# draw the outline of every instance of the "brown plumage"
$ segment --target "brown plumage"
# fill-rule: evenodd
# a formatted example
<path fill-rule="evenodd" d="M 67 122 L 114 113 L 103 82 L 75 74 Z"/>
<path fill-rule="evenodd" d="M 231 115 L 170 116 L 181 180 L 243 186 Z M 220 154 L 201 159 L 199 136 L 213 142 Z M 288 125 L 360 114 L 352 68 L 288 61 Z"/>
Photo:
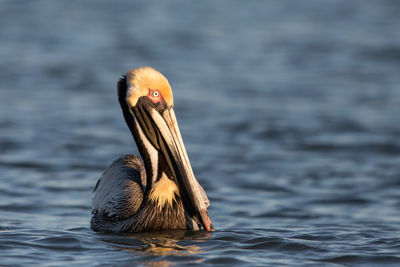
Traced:
<path fill-rule="evenodd" d="M 93 200 L 92 211 L 91 228 L 96 231 L 105 232 L 146 232 L 159 231 L 173 229 L 187 229 L 198 230 L 200 226 L 198 221 L 192 220 L 184 210 L 180 197 L 176 196 L 174 201 L 170 204 L 166 203 L 160 208 L 158 203 L 149 198 L 150 190 L 146 191 L 146 174 L 144 170 L 144 166 L 140 158 L 134 155 L 125 155 L 112 163 L 105 171 L 95 187 L 95 195 Z"/>

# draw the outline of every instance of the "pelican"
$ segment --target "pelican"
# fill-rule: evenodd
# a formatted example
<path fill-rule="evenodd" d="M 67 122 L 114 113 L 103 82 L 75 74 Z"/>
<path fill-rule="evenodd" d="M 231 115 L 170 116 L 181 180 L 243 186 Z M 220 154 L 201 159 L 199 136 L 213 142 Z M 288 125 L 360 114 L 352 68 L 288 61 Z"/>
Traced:
<path fill-rule="evenodd" d="M 128 154 L 116 159 L 103 173 L 95 187 L 92 205 L 91 227 L 94 231 L 105 232 L 123 232 L 128 233 L 149 232 L 178 229 L 200 230 L 202 226 L 207 231 L 214 231 L 207 209 L 209 205 L 209 201 L 204 190 L 195 178 L 178 126 L 173 107 L 173 94 L 168 80 L 158 71 L 150 67 L 144 67 L 131 70 L 121 77 L 117 85 L 118 93 L 118 98 L 124 118 L 133 136 L 142 159 L 135 155 Z"/>

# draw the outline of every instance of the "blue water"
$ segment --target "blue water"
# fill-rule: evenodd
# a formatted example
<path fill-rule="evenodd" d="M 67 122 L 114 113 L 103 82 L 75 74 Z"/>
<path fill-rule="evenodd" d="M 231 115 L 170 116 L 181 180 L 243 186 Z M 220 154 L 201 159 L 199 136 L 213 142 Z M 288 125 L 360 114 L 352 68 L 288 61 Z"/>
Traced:
<path fill-rule="evenodd" d="M 127 266 L 137 264 L 148 266 L 198 265 L 297 266 L 400 265 L 400 2 L 396 1 L 174 1 L 155 2 L 117 1 L 10 1 L 0 2 L 0 266 Z M 154 66 L 168 78 L 174 91 L 175 110 L 196 177 L 204 186 L 211 202 L 210 213 L 216 232 L 183 231 L 134 235 L 106 235 L 95 233 L 89 228 L 91 193 L 103 170 L 119 155 L 138 152 L 122 116 L 116 97 L 116 83 L 122 73 L 131 68 L 145 65 Z"/>

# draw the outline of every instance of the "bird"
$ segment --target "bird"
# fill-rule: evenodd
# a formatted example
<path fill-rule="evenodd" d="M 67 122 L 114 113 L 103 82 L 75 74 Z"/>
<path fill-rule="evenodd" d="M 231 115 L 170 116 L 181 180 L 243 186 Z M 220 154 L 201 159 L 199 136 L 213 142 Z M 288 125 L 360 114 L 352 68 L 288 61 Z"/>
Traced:
<path fill-rule="evenodd" d="M 91 228 L 97 232 L 123 233 L 156 232 L 179 229 L 213 231 L 214 229 L 207 209 L 210 203 L 204 190 L 195 177 L 183 142 L 174 111 L 174 102 L 171 87 L 165 76 L 152 67 L 142 67 L 129 70 L 120 79 L 117 84 L 118 98 L 125 121 L 136 143 L 140 156 L 130 154 L 124 155 L 115 160 L 105 170 L 94 188 L 91 209 Z"/>

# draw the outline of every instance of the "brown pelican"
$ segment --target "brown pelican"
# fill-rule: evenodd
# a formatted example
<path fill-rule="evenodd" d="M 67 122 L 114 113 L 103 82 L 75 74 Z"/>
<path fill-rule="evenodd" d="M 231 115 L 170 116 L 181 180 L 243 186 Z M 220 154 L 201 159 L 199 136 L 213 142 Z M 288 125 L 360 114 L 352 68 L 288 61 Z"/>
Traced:
<path fill-rule="evenodd" d="M 173 95 L 168 81 L 158 70 L 148 67 L 129 70 L 118 82 L 118 98 L 126 122 L 133 136 L 144 163 L 137 155 L 125 155 L 114 161 L 104 172 L 95 187 L 92 208 L 91 228 L 96 231 L 107 232 L 141 232 L 158 231 L 174 229 L 186 229 L 197 230 L 202 227 L 207 231 L 214 230 L 207 209 L 209 202 L 204 190 L 194 176 L 189 160 L 178 126 L 173 107 Z"/>

